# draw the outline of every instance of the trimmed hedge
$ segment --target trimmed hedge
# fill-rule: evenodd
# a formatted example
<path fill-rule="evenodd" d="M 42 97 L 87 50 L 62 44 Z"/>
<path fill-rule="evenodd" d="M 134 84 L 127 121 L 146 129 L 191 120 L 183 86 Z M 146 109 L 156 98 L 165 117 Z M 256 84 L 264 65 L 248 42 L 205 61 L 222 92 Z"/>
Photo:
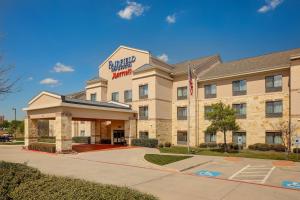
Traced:
<path fill-rule="evenodd" d="M 140 146 L 145 147 L 156 148 L 158 145 L 158 139 L 132 139 L 132 145 L 135 146 Z"/>
<path fill-rule="evenodd" d="M 2 200 L 11 199 L 10 196 L 13 190 L 21 184 L 26 182 L 30 182 L 40 178 L 42 176 L 40 172 L 36 169 L 27 166 L 22 164 L 15 163 L 11 163 L 3 162 L 4 161 L 0 162 L 0 199 Z"/>
<path fill-rule="evenodd" d="M 173 145 L 169 142 L 165 142 L 164 146 L 167 147 L 171 147 Z"/>
<path fill-rule="evenodd" d="M 28 148 L 29 150 L 42 151 L 42 152 L 55 153 L 56 151 L 56 146 L 55 144 L 45 143 L 33 143 L 29 145 Z"/>
<path fill-rule="evenodd" d="M 91 142 L 91 137 L 85 136 L 76 136 L 72 138 L 72 141 L 75 143 L 79 143 L 90 144 Z"/>
<path fill-rule="evenodd" d="M 145 194 L 135 190 L 125 187 L 121 187 L 110 185 L 99 184 L 87 181 L 77 179 L 43 175 L 37 170 L 26 165 L 2 162 L 0 162 L 0 200 L 17 200 L 34 199 L 55 200 L 78 199 L 95 199 L 104 200 L 108 199 L 117 200 L 157 200 L 157 198 L 151 195 Z"/>
<path fill-rule="evenodd" d="M 273 150 L 279 152 L 285 152 L 286 149 L 284 145 L 280 144 L 271 144 L 259 143 L 255 143 L 257 144 L 249 145 L 248 148 L 252 150 L 264 151 L 268 151 Z"/>
<path fill-rule="evenodd" d="M 49 137 L 51 136 L 47 137 L 43 136 L 45 137 L 42 137 L 38 138 L 38 142 L 53 143 L 57 142 L 56 141 L 56 138 L 54 137 Z"/>
<path fill-rule="evenodd" d="M 211 142 L 209 143 L 202 143 L 198 146 L 201 148 L 217 148 L 218 146 L 218 144 L 216 143 Z"/>
<path fill-rule="evenodd" d="M 293 149 L 293 153 L 297 153 L 297 149 L 298 149 L 298 153 L 300 154 L 300 148 L 295 148 Z"/>

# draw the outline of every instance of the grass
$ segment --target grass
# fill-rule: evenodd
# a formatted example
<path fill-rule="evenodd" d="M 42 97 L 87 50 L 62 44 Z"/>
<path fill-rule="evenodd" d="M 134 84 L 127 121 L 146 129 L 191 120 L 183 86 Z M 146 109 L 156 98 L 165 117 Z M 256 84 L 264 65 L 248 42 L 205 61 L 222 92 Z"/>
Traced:
<path fill-rule="evenodd" d="M 159 165 L 164 165 L 172 163 L 189 158 L 193 157 L 191 156 L 183 156 L 171 155 L 167 155 L 151 154 L 146 154 L 144 157 L 146 161 Z"/>
<path fill-rule="evenodd" d="M 13 142 L 0 142 L 0 145 L 24 145 L 24 141 L 15 141 Z"/>
<path fill-rule="evenodd" d="M 285 152 L 265 151 L 257 151 L 245 149 L 237 153 L 226 153 L 214 151 L 208 150 L 210 149 L 196 148 L 190 148 L 190 150 L 191 154 L 200 155 L 214 156 L 233 157 L 239 157 L 252 158 L 263 159 L 282 160 L 286 160 L 297 161 L 297 156 L 295 153 L 291 153 L 287 160 L 287 155 Z M 184 154 L 188 154 L 188 150 L 187 147 L 180 147 L 175 146 L 168 148 L 164 147 L 159 149 L 161 153 L 167 153 Z"/>

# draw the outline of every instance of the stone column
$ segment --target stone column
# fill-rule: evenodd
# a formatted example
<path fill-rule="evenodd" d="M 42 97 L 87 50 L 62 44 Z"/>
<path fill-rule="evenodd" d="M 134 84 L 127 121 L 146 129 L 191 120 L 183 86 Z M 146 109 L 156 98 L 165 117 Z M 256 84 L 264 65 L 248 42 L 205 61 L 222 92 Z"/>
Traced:
<path fill-rule="evenodd" d="M 24 131 L 25 147 L 28 148 L 28 146 L 32 143 L 37 142 L 38 136 L 38 120 L 31 119 L 28 117 L 27 116 L 24 120 Z"/>
<path fill-rule="evenodd" d="M 56 113 L 55 125 L 56 139 L 56 151 L 59 153 L 67 152 L 71 152 L 72 150 L 72 126 L 71 128 L 72 122 L 72 117 L 70 113 L 64 112 L 58 112 L 60 113 Z"/>
<path fill-rule="evenodd" d="M 131 140 L 137 138 L 137 125 L 136 120 L 135 118 L 131 118 L 128 120 L 126 120 L 124 125 L 125 129 L 125 138 L 127 142 L 128 145 L 131 145 Z"/>
<path fill-rule="evenodd" d="M 99 144 L 100 142 L 101 125 L 101 121 L 99 120 L 94 120 L 96 121 L 91 121 L 91 144 Z"/>

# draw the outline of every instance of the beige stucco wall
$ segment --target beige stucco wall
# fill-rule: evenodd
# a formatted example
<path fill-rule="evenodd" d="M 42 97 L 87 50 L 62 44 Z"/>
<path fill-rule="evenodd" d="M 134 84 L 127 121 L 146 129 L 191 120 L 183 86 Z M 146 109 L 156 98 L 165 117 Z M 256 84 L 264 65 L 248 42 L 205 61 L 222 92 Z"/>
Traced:
<path fill-rule="evenodd" d="M 300 58 L 292 62 L 291 70 L 290 74 L 291 74 L 291 116 L 291 124 L 293 127 L 294 131 L 293 136 L 297 136 L 300 137 L 300 93 Z"/>

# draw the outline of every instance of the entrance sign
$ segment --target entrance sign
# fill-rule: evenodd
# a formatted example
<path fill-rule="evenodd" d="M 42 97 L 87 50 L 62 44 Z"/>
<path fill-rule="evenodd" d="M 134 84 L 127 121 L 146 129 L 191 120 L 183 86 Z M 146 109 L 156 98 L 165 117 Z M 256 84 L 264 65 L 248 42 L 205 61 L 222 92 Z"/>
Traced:
<path fill-rule="evenodd" d="M 113 74 L 112 77 L 112 79 L 117 79 L 117 78 L 129 75 L 132 73 L 132 64 L 136 61 L 136 57 L 134 56 L 130 56 L 132 57 L 127 57 L 119 60 L 113 61 L 109 61 L 109 67 L 108 65 L 109 71 L 110 69 Z"/>
<path fill-rule="evenodd" d="M 195 173 L 199 176 L 214 177 L 220 176 L 222 174 L 219 172 L 215 171 L 201 170 L 199 171 L 198 171 Z"/>
<path fill-rule="evenodd" d="M 296 189 L 300 189 L 300 182 L 287 181 L 283 181 L 282 184 L 283 187 Z"/>

